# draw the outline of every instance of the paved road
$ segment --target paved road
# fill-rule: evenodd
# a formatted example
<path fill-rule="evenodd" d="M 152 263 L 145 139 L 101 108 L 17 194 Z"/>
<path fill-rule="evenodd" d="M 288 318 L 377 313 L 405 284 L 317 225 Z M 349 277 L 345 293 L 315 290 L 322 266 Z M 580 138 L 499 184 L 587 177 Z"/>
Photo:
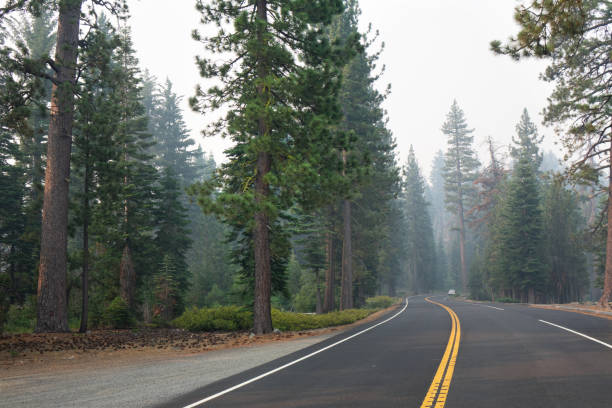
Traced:
<path fill-rule="evenodd" d="M 407 307 L 368 324 L 287 356 L 195 390 L 158 407 L 344 407 L 430 407 L 468 408 L 483 407 L 526 408 L 548 407 L 563 408 L 612 407 L 612 321 L 570 312 L 529 308 L 523 305 L 477 304 L 432 297 L 433 304 L 422 297 L 411 298 Z M 222 393 L 206 402 L 197 403 Z"/>

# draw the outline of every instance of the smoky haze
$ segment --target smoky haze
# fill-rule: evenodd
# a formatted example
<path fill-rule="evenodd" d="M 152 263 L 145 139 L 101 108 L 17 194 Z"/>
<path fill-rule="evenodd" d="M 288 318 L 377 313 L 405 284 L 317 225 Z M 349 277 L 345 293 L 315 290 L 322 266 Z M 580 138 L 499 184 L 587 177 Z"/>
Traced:
<path fill-rule="evenodd" d="M 494 56 L 489 49 L 489 41 L 496 39 L 504 40 L 518 31 L 513 18 L 513 8 L 521 2 L 513 0 L 482 1 L 478 0 L 431 0 L 424 2 L 408 2 L 404 0 L 360 0 L 362 13 L 360 22 L 364 32 L 371 23 L 373 32 L 379 31 L 379 45 L 384 42 L 385 48 L 378 68 L 384 64 L 386 72 L 378 84 L 381 90 L 391 83 L 392 91 L 384 105 L 388 112 L 389 126 L 397 141 L 398 159 L 403 163 L 412 144 L 425 174 L 429 174 L 432 158 L 437 150 L 446 148 L 445 137 L 439 130 L 454 98 L 465 113 L 469 126 L 475 129 L 475 143 L 482 162 L 487 162 L 484 141 L 487 136 L 492 136 L 502 153 L 510 142 L 523 108 L 527 108 L 541 133 L 545 134 L 543 150 L 555 150 L 553 130 L 542 127 L 541 112 L 553 87 L 537 78 L 546 66 L 542 61 L 523 61 L 517 63 L 506 57 Z M 203 138 L 198 133 L 212 118 L 191 112 L 186 101 L 193 94 L 196 83 L 207 84 L 199 77 L 194 61 L 195 55 L 203 53 L 203 47 L 191 39 L 191 30 L 202 27 L 192 0 L 173 1 L 171 9 L 165 0 L 131 0 L 130 4 L 133 17 L 131 21 L 134 42 L 141 64 L 160 80 L 171 78 L 178 94 L 184 95 L 183 104 L 186 121 L 193 135 L 205 151 L 213 153 L 217 161 L 224 161 L 223 150 L 229 146 L 229 141 L 217 137 Z"/>

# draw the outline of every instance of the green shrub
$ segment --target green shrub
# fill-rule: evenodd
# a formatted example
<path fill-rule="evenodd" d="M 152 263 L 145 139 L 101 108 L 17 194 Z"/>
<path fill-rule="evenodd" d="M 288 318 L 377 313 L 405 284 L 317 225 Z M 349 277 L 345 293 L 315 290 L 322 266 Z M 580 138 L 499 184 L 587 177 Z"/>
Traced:
<path fill-rule="evenodd" d="M 25 301 L 23 305 L 18 305 L 16 304 L 10 305 L 6 314 L 6 321 L 3 330 L 6 333 L 11 333 L 13 334 L 31 332 L 34 330 L 36 322 L 36 296 L 31 296 Z"/>
<path fill-rule="evenodd" d="M 181 316 L 173 320 L 172 325 L 191 331 L 223 331 L 250 330 L 253 325 L 252 312 L 237 306 L 225 306 L 221 307 L 198 309 L 194 307 L 185 311 Z M 283 331 L 294 331 L 307 330 L 349 324 L 366 317 L 376 310 L 370 309 L 354 309 L 317 315 L 287 312 L 272 308 L 272 317 L 273 327 Z"/>
<path fill-rule="evenodd" d="M 503 297 L 495 299 L 496 302 L 505 303 L 520 303 L 520 301 L 512 298 L 506 297 Z"/>
<path fill-rule="evenodd" d="M 253 325 L 252 313 L 244 308 L 236 306 L 222 306 L 220 307 L 198 309 L 194 307 L 185 311 L 181 316 L 173 320 L 173 325 L 191 331 L 222 331 L 245 330 L 250 329 Z"/>
<path fill-rule="evenodd" d="M 103 312 L 103 324 L 107 327 L 121 329 L 130 328 L 134 323 L 133 318 L 130 312 L 129 307 L 125 300 L 120 297 L 116 297 Z"/>
<path fill-rule="evenodd" d="M 368 309 L 353 309 L 323 314 L 303 314 L 299 313 L 285 312 L 276 309 L 272 309 L 272 317 L 273 327 L 283 331 L 294 331 L 314 329 L 349 324 L 366 317 L 374 312 L 374 310 Z"/>
<path fill-rule="evenodd" d="M 398 299 L 387 296 L 377 296 L 375 297 L 367 298 L 365 302 L 366 302 L 366 307 L 372 309 L 384 309 L 389 307 L 396 303 L 397 303 Z"/>

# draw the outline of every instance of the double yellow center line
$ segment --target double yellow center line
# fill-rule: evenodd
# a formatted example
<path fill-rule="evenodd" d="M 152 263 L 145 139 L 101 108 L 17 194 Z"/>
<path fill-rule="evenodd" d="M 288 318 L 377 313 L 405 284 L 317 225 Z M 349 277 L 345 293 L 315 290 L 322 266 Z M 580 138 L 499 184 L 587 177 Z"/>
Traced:
<path fill-rule="evenodd" d="M 429 298 L 424 299 L 433 304 L 435 304 L 445 309 L 450 315 L 452 323 L 452 327 L 450 337 L 442 359 L 422 404 L 420 408 L 443 408 L 445 405 L 457 358 L 460 341 L 461 331 L 460 322 L 454 311 L 448 307 L 440 303 L 434 301 Z"/>

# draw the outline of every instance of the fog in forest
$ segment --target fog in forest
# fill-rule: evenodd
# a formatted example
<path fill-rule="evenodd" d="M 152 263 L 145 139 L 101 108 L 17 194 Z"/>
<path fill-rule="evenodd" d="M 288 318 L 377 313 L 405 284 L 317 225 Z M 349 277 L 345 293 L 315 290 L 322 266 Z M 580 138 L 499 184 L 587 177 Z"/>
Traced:
<path fill-rule="evenodd" d="M 610 80 L 608 3 L 593 1 L 560 10 L 529 1 L 478 1 L 324 0 L 315 3 L 274 0 L 182 1 L 145 0 L 75 2 L 59 7 L 54 2 L 5 0 L 0 11 L 0 156 L 3 198 L 0 222 L 0 325 L 6 332 L 43 332 L 134 327 L 176 327 L 193 331 L 250 330 L 259 335 L 275 328 L 320 327 L 354 321 L 411 294 L 452 293 L 474 300 L 550 304 L 587 301 L 606 307 L 612 291 L 612 237 L 607 231 L 610 128 L 606 120 Z M 317 313 L 308 324 L 294 319 L 296 313 Z"/>

